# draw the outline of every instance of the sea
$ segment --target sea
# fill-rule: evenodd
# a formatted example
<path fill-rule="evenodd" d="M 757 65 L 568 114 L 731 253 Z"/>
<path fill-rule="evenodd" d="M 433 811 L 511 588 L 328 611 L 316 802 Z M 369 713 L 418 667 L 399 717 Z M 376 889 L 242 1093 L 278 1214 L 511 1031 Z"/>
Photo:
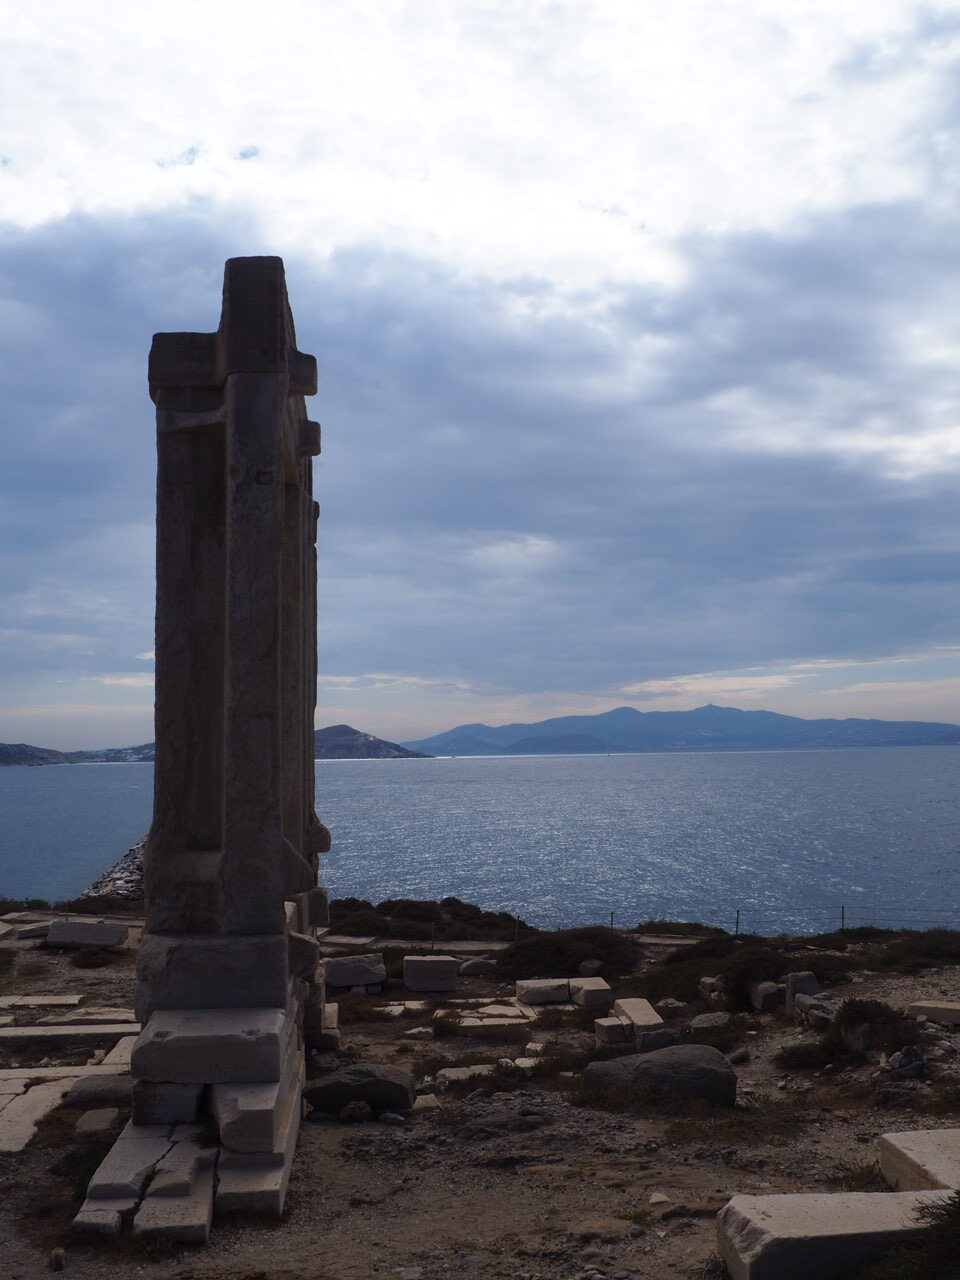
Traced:
<path fill-rule="evenodd" d="M 370 899 L 459 897 L 488 909 L 509 911 L 542 928 L 602 922 L 626 928 L 650 919 L 694 920 L 751 933 L 814 932 L 866 924 L 923 928 L 943 925 L 960 928 L 960 750 L 946 746 L 862 750 L 443 758 L 422 760 L 317 761 L 317 812 L 332 830 L 333 847 L 323 858 L 321 880 L 334 896 Z M 77 765 L 0 768 L 0 897 L 61 899 L 78 895 L 148 829 L 152 799 L 152 764 Z"/>

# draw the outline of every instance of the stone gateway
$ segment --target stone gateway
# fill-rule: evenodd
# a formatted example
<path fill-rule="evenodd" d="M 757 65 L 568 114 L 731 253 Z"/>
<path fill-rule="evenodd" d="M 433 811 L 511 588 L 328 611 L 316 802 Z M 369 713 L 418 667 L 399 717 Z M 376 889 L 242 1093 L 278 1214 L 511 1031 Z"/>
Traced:
<path fill-rule="evenodd" d="M 281 1212 L 301 1117 L 305 1028 L 324 1027 L 322 972 L 318 981 L 317 927 L 328 923 L 326 893 L 317 885 L 318 855 L 329 848 L 329 834 L 314 813 L 313 719 L 316 700 L 316 506 L 312 494 L 312 459 L 320 450 L 320 428 L 307 417 L 304 397 L 316 393 L 316 360 L 298 351 L 281 259 L 235 258 L 226 263 L 221 321 L 217 332 L 155 334 L 148 364 L 157 423 L 156 755 L 154 816 L 143 859 L 146 930 L 138 961 L 136 1004 L 144 1028 L 132 1052 L 133 1118 L 118 1145 L 128 1151 L 157 1150 L 156 1161 L 137 1187 L 95 1174 L 77 1224 L 110 1233 L 132 1216 L 133 1231 L 205 1238 L 214 1208 Z M 220 1150 L 209 1147 L 210 1121 L 219 1122 Z"/>

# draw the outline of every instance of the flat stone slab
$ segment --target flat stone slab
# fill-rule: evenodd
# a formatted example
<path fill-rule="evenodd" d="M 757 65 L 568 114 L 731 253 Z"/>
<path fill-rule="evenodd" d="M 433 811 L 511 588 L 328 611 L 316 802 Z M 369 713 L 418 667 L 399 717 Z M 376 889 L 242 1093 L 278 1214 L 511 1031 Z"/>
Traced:
<path fill-rule="evenodd" d="M 663 1020 L 647 999 L 639 998 L 616 999 L 613 1006 L 614 1015 L 626 1021 L 633 1027 L 634 1031 L 651 1030 L 663 1026 Z"/>
<path fill-rule="evenodd" d="M 0 997 L 0 1008 L 4 1009 L 19 1008 L 68 1008 L 80 1006 L 83 997 L 78 994 L 64 994 L 62 995 L 10 995 Z"/>
<path fill-rule="evenodd" d="M 893 1133 L 882 1135 L 878 1141 L 878 1152 L 881 1171 L 888 1184 L 896 1191 L 927 1190 L 960 1190 L 960 1128 Z"/>
<path fill-rule="evenodd" d="M 34 1085 L 23 1093 L 12 1098 L 0 1113 L 0 1152 L 15 1152 L 23 1150 L 33 1137 L 38 1123 L 62 1102 L 72 1083 L 69 1078 Z"/>
<path fill-rule="evenodd" d="M 519 1001 L 531 1006 L 545 1004 L 567 1003 L 570 999 L 570 987 L 567 979 L 532 979 L 517 981 L 516 986 L 516 996 Z"/>
<path fill-rule="evenodd" d="M 46 1015 L 40 1019 L 38 1025 L 49 1025 L 72 1026 L 94 1024 L 115 1024 L 124 1022 L 136 1024 L 139 1029 L 139 1022 L 133 1010 L 118 1008 L 90 1007 L 58 1012 Z"/>
<path fill-rule="evenodd" d="M 135 1126 L 129 1121 L 94 1174 L 88 1186 L 87 1202 L 139 1197 L 158 1162 L 166 1156 L 172 1147 L 171 1126 Z"/>
<path fill-rule="evenodd" d="M 138 1037 L 134 1035 L 127 1035 L 118 1041 L 102 1060 L 102 1065 L 110 1066 L 117 1070 L 124 1068 L 129 1069 L 133 1047 L 136 1043 Z"/>
<path fill-rule="evenodd" d="M 494 1066 L 490 1064 L 479 1064 L 471 1066 L 443 1068 L 436 1073 L 435 1082 L 438 1088 L 442 1089 L 453 1083 L 469 1080 L 489 1075 L 494 1071 Z"/>
<path fill-rule="evenodd" d="M 906 1010 L 908 1016 L 915 1017 L 923 1016 L 929 1020 L 948 1025 L 960 1025 L 960 1002 L 932 1000 L 911 1003 Z"/>
<path fill-rule="evenodd" d="M 16 1048 L 28 1043 L 36 1043 L 51 1047 L 70 1046 L 85 1046 L 98 1047 L 110 1045 L 122 1036 L 128 1036 L 131 1031 L 131 1023 L 71 1026 L 57 1025 L 52 1026 L 12 1027 L 0 1028 L 0 1047 Z"/>
<path fill-rule="evenodd" d="M 130 1106 L 133 1083 L 128 1075 L 118 1074 L 109 1075 L 85 1076 L 73 1080 L 65 1099 L 66 1106 L 80 1106 L 93 1108 Z"/>
<path fill-rule="evenodd" d="M 292 1024 L 285 1010 L 272 1008 L 184 1011 L 155 1011 L 134 1045 L 131 1060 L 131 1074 L 140 1079 L 158 1082 L 211 1084 L 259 1082 L 280 1080 Z"/>
<path fill-rule="evenodd" d="M 856 1269 L 900 1244 L 909 1242 L 928 1229 L 916 1216 L 921 1205 L 942 1203 L 950 1197 L 945 1192 L 915 1191 L 894 1193 L 783 1194 L 760 1196 L 734 1196 L 717 1216 L 718 1247 L 733 1280 L 829 1280 L 854 1273 Z"/>
<path fill-rule="evenodd" d="M 413 991 L 436 992 L 452 991 L 456 989 L 460 961 L 456 957 L 444 955 L 415 956 L 404 956 L 403 969 L 403 978 L 404 986 Z"/>
<path fill-rule="evenodd" d="M 79 1232 L 86 1235 L 114 1238 L 119 1235 L 124 1215 L 136 1208 L 137 1198 L 132 1197 L 125 1199 L 94 1201 L 87 1199 L 73 1221 L 74 1228 Z"/>
<path fill-rule="evenodd" d="M 127 940 L 129 929 L 128 925 L 108 922 L 103 920 L 55 919 L 50 922 L 46 937 L 48 946 L 70 948 L 87 946 L 102 947 L 113 947 L 121 945 Z"/>
<path fill-rule="evenodd" d="M 119 1117 L 119 1109 L 115 1107 L 105 1107 L 92 1109 L 81 1114 L 76 1122 L 75 1131 L 77 1135 L 84 1136 L 100 1134 L 109 1131 Z"/>
<path fill-rule="evenodd" d="M 570 979 L 569 983 L 570 995 L 573 1003 L 581 1007 L 594 1009 L 601 1013 L 608 1012 L 613 1003 L 613 993 L 608 983 L 600 977 L 579 977 Z"/>
<path fill-rule="evenodd" d="M 117 1067 L 98 1064 L 84 1064 L 44 1068 L 24 1067 L 0 1069 L 0 1091 L 5 1082 L 25 1078 L 38 1082 L 54 1081 L 68 1078 L 72 1080 L 96 1076 L 115 1076 L 122 1073 Z"/>
<path fill-rule="evenodd" d="M 216 1193 L 216 1211 L 221 1212 L 247 1212 L 264 1213 L 278 1216 L 282 1213 L 290 1177 L 301 1120 L 301 1077 L 298 1077 L 291 1092 L 272 1151 L 260 1154 L 244 1154 L 222 1151 Z"/>
<path fill-rule="evenodd" d="M 133 1233 L 135 1237 L 148 1238 L 154 1236 L 185 1244 L 204 1244 L 208 1241 L 213 1214 L 215 1189 L 214 1169 L 216 1154 L 214 1149 L 207 1164 L 197 1170 L 189 1189 L 177 1194 L 169 1194 L 151 1185 L 133 1220 Z M 160 1163 L 154 1182 L 163 1176 L 163 1162 Z M 180 1143 L 174 1148 L 174 1152 L 187 1144 Z"/>

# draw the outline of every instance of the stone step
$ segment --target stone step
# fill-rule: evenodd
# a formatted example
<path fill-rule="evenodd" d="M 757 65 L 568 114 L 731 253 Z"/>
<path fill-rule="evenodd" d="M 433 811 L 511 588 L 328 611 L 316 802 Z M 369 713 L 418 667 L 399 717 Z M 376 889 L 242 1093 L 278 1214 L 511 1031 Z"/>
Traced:
<path fill-rule="evenodd" d="M 854 1274 L 858 1268 L 899 1245 L 910 1242 L 928 1228 L 917 1216 L 917 1210 L 924 1205 L 943 1203 L 949 1198 L 948 1192 L 912 1191 L 885 1193 L 787 1194 L 734 1196 L 720 1212 L 717 1219 L 718 1247 L 733 1280 L 834 1280 Z"/>
<path fill-rule="evenodd" d="M 129 1121 L 92 1177 L 87 1190 L 87 1201 L 106 1201 L 140 1197 L 158 1162 L 166 1156 L 172 1147 L 171 1125 L 136 1126 Z"/>
<path fill-rule="evenodd" d="M 878 1153 L 881 1170 L 886 1181 L 896 1191 L 924 1190 L 960 1190 L 960 1129 L 901 1132 L 883 1135 L 878 1141 Z"/>
<path fill-rule="evenodd" d="M 544 1004 L 561 1004 L 570 1002 L 570 989 L 568 979 L 533 979 L 516 981 L 516 997 L 518 1001 L 533 1006 Z"/>

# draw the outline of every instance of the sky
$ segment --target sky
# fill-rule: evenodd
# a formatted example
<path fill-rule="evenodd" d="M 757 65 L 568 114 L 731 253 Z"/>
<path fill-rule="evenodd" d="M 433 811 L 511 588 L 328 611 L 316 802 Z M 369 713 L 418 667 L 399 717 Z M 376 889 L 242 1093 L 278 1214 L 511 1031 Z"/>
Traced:
<path fill-rule="evenodd" d="M 710 702 L 803 715 L 960 721 L 960 6 L 884 0 L 672 0 L 275 0 L 271 5 L 168 0 L 161 12 L 111 0 L 50 0 L 31 8 L 0 4 L 0 739 L 71 750 L 152 740 L 155 433 L 145 365 L 153 331 L 216 328 L 225 258 L 263 252 L 283 256 L 300 349 L 317 356 L 320 388 L 308 411 L 323 424 L 324 452 L 314 466 L 320 521 L 318 726 L 342 721 L 397 742 L 469 722 L 501 723 L 613 708 L 682 709 Z"/>

